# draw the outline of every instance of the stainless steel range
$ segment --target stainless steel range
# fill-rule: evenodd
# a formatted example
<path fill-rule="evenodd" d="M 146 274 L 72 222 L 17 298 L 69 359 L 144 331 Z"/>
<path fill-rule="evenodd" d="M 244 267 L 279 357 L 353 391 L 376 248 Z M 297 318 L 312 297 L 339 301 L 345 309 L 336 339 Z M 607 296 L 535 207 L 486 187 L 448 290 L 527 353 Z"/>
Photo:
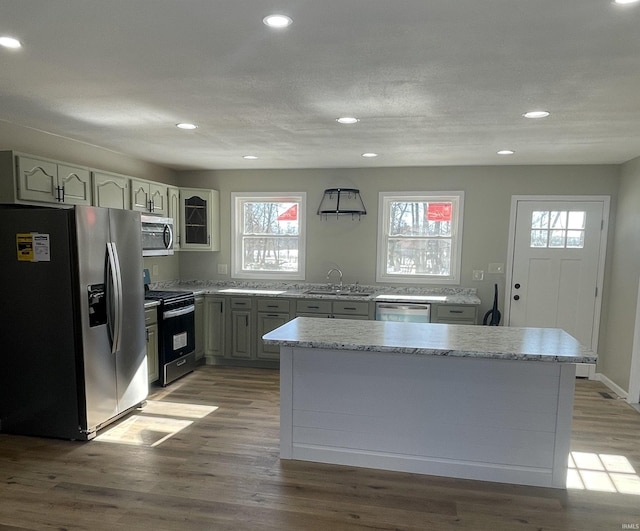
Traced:
<path fill-rule="evenodd" d="M 152 290 L 145 293 L 145 300 L 159 300 L 158 313 L 159 343 L 158 350 L 160 373 L 159 383 L 164 386 L 194 370 L 196 365 L 195 354 L 195 300 L 193 292 L 185 291 L 158 291 Z"/>

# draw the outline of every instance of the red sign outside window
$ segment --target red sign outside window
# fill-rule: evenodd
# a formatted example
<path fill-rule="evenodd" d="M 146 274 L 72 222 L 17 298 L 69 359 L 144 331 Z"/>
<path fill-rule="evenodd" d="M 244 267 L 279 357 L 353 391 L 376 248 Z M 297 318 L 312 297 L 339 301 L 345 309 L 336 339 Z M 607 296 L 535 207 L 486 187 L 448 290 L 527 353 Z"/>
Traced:
<path fill-rule="evenodd" d="M 428 206 L 426 216 L 428 221 L 451 221 L 452 217 L 452 203 L 429 203 Z"/>
<path fill-rule="evenodd" d="M 298 208 L 298 206 L 299 205 L 295 204 L 289 208 L 284 212 L 277 217 L 278 222 L 279 221 L 293 221 L 297 220 Z"/>

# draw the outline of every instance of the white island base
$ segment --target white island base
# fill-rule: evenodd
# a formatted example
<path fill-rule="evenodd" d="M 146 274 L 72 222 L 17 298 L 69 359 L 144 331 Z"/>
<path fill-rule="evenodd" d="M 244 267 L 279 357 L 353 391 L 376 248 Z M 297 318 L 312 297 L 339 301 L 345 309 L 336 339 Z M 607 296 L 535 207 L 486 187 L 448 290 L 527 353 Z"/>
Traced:
<path fill-rule="evenodd" d="M 565 488 L 571 431 L 575 370 L 573 363 L 440 355 L 426 355 L 366 350 L 330 349 L 307 346 L 291 346 L 281 342 L 280 368 L 281 378 L 281 458 L 303 460 L 470 479 L 548 487 Z"/>

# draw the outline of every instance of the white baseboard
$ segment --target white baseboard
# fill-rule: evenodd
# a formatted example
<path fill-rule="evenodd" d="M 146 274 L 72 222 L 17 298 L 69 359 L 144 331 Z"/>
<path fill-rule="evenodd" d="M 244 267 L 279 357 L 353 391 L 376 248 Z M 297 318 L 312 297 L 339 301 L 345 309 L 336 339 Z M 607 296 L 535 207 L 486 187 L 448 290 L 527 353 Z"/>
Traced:
<path fill-rule="evenodd" d="M 626 399 L 628 398 L 628 392 L 619 386 L 605 375 L 601 373 L 595 373 L 595 380 L 600 381 L 608 387 L 613 391 L 620 397 Z"/>

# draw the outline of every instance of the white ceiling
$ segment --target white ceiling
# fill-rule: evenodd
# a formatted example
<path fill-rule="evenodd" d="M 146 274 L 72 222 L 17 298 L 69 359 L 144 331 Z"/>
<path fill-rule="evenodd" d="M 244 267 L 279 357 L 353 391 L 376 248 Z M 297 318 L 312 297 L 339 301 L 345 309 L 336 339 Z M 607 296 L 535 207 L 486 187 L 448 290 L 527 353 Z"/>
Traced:
<path fill-rule="evenodd" d="M 62 136 L 176 169 L 297 168 L 451 165 L 621 163 L 640 155 L 640 4 L 619 6 L 604 0 L 105 0 L 0 0 L 0 35 L 10 34 L 24 42 L 21 50 L 0 49 L 0 120 Z M 285 30 L 275 31 L 262 24 L 264 15 L 285 12 L 295 23 Z M 532 109 L 550 110 L 550 118 L 528 121 L 521 114 Z M 357 116 L 361 122 L 348 126 L 337 124 L 337 116 Z M 185 120 L 199 125 L 195 131 L 181 131 L 174 125 Z M 498 156 L 495 151 L 506 147 L 517 151 L 513 156 Z M 376 159 L 362 159 L 362 152 L 379 152 Z M 242 158 L 248 154 L 260 157 L 252 162 Z"/>

